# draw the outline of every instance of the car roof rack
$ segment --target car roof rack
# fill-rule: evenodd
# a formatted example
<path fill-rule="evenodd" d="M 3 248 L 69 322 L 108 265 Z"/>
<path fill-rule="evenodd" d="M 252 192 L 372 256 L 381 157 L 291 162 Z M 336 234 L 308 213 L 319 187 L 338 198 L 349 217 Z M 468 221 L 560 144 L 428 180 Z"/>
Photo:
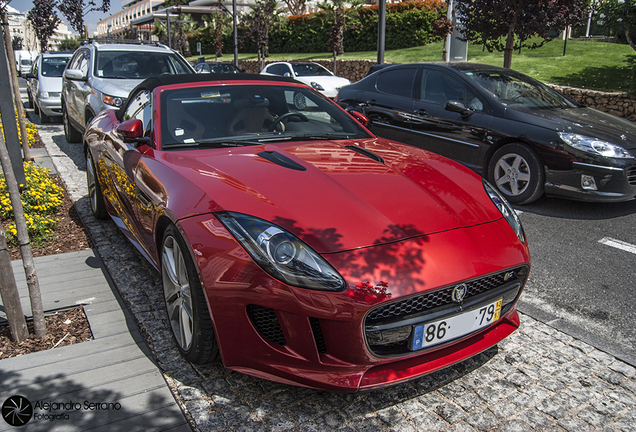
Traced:
<path fill-rule="evenodd" d="M 129 39 L 95 38 L 81 40 L 81 44 L 84 45 L 92 44 L 98 46 L 101 44 L 127 44 L 146 45 L 150 45 L 160 47 L 169 48 L 163 44 L 158 41 L 152 41 L 133 39 Z"/>

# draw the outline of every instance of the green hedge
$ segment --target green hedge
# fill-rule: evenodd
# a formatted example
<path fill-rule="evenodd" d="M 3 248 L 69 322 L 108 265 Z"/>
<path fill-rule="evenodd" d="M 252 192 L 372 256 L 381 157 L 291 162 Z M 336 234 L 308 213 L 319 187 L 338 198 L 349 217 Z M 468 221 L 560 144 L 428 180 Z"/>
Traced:
<path fill-rule="evenodd" d="M 439 0 L 426 0 L 424 1 L 406 1 L 398 3 L 387 4 L 385 45 L 385 49 L 399 49 L 425 45 L 439 39 L 432 35 L 432 23 L 439 18 L 446 15 L 446 2 Z M 269 51 L 273 53 L 308 53 L 329 51 L 328 35 L 331 24 L 322 12 L 312 14 L 288 17 L 284 25 L 270 30 Z M 377 36 L 378 6 L 360 8 L 347 22 L 344 34 L 344 52 L 372 51 L 377 49 Z M 203 54 L 209 54 L 214 52 L 209 42 L 200 38 L 192 38 L 190 42 L 192 52 L 196 52 L 196 42 L 201 41 Z M 255 46 L 248 38 L 244 38 L 244 42 L 238 49 L 242 52 L 256 52 Z M 224 36 L 223 53 L 233 52 L 232 34 Z M 239 40 L 242 31 L 239 24 Z"/>

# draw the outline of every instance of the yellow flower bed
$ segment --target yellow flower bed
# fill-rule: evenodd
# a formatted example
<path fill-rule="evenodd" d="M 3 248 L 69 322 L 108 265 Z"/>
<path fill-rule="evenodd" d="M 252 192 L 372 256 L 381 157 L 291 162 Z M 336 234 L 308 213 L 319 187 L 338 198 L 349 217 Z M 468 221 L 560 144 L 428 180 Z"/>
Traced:
<path fill-rule="evenodd" d="M 31 147 L 37 142 L 38 132 L 36 126 L 32 123 L 29 120 L 25 119 L 25 124 L 26 128 L 29 147 Z M 20 128 L 18 122 L 17 113 L 16 115 L 16 121 L 18 132 L 18 136 L 21 142 L 22 141 Z M 0 130 L 2 133 L 4 139 L 4 132 L 2 122 L 0 117 Z"/>
<path fill-rule="evenodd" d="M 63 194 L 63 189 L 55 183 L 49 175 L 49 169 L 35 166 L 33 162 L 25 162 L 24 166 L 27 183 L 21 194 L 21 198 L 31 242 L 37 245 L 52 238 L 59 220 L 54 217 L 62 204 Z M 13 220 L 13 211 L 4 175 L 0 173 L 0 218 L 4 221 Z M 17 244 L 17 230 L 13 221 L 5 226 L 7 240 L 10 246 Z"/>

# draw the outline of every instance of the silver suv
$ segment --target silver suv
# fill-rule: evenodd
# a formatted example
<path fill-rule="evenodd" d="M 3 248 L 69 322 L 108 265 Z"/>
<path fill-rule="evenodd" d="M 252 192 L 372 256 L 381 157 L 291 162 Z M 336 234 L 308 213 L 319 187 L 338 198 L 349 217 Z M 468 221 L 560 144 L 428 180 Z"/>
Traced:
<path fill-rule="evenodd" d="M 119 109 L 125 102 L 131 90 L 146 78 L 163 74 L 189 74 L 195 71 L 181 55 L 161 44 L 146 45 L 103 43 L 93 42 L 77 49 L 64 72 L 61 98 L 64 129 L 67 141 L 72 143 L 81 141 L 84 130 L 93 117 L 104 109 Z"/>

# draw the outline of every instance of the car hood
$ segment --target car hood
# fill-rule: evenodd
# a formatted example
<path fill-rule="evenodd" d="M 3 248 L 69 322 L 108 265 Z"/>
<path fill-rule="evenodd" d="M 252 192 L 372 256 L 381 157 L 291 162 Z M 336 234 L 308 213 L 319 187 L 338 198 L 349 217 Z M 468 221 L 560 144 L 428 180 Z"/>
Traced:
<path fill-rule="evenodd" d="M 49 92 L 62 92 L 62 77 L 47 77 L 41 76 L 38 81 L 39 81 L 39 90 Z"/>
<path fill-rule="evenodd" d="M 508 110 L 507 114 L 511 114 L 516 118 L 519 114 L 532 116 L 532 120 L 526 119 L 525 122 L 537 124 L 560 132 L 575 133 L 600 139 L 620 145 L 629 150 L 636 149 L 636 124 L 622 118 L 587 107 L 575 107 L 577 108 L 550 109 L 523 111 Z"/>
<path fill-rule="evenodd" d="M 97 79 L 94 79 L 91 86 L 96 90 L 111 96 L 123 98 L 127 98 L 131 90 L 132 90 L 144 80 L 142 79 L 114 79 L 101 78 Z"/>
<path fill-rule="evenodd" d="M 161 158 L 188 181 L 192 188 L 190 192 L 194 206 L 189 210 L 170 208 L 177 218 L 223 210 L 247 214 L 267 220 L 287 229 L 320 253 L 336 252 L 391 242 L 484 223 L 501 218 L 500 214 L 488 197 L 478 176 L 464 167 L 440 156 L 418 149 L 396 144 L 388 145 L 379 138 L 354 142 L 328 141 L 247 147 L 224 150 L 183 152 L 164 152 Z M 348 148 L 343 144 L 358 145 L 385 159 L 383 164 Z M 199 188 L 204 194 L 194 194 L 195 188 Z"/>
<path fill-rule="evenodd" d="M 346 86 L 350 84 L 349 80 L 345 78 L 334 76 L 296 76 L 295 79 L 304 83 L 311 86 L 311 82 L 316 82 L 320 84 L 324 87 L 329 87 L 329 88 Z"/>

